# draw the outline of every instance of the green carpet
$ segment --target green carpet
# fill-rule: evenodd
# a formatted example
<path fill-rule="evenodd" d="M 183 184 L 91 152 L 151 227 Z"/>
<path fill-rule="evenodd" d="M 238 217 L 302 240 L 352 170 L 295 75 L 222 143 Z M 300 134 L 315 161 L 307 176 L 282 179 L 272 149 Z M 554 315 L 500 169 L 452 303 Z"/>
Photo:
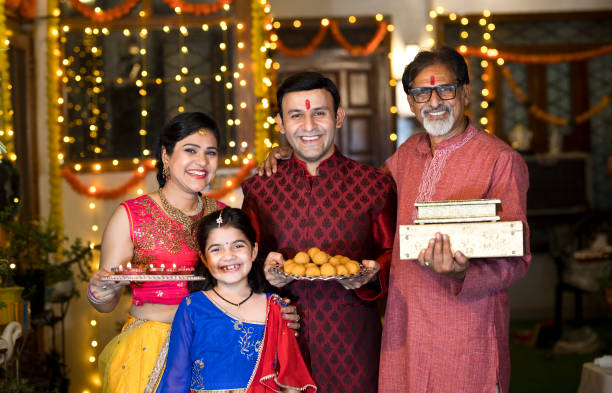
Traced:
<path fill-rule="evenodd" d="M 612 340 L 612 319 L 605 320 L 586 321 L 585 325 L 590 326 L 608 345 L 608 349 L 592 354 L 553 354 L 552 349 L 537 348 L 526 345 L 513 338 L 513 334 L 522 331 L 536 331 L 537 322 L 514 321 L 510 323 L 510 335 L 511 375 L 510 393 L 576 393 L 579 386 L 583 362 L 593 362 L 595 357 L 610 353 Z M 572 329 L 572 326 L 565 326 L 564 329 Z"/>

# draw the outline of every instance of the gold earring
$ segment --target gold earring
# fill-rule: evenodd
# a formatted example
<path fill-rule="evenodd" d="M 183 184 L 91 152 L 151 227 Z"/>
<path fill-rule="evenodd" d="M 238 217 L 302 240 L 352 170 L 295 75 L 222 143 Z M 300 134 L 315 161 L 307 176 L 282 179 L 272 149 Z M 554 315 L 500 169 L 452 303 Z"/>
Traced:
<path fill-rule="evenodd" d="M 164 164 L 163 167 L 162 171 L 162 175 L 166 181 L 170 178 L 170 172 L 167 164 Z"/>

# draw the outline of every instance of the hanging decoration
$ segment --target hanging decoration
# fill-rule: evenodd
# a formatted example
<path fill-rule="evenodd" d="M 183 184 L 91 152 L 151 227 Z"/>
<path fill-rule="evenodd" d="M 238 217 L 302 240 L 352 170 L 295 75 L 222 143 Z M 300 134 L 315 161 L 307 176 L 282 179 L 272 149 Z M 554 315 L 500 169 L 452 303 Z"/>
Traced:
<path fill-rule="evenodd" d="M 555 125 L 567 125 L 571 123 L 579 124 L 588 120 L 593 117 L 605 108 L 610 102 L 610 95 L 612 92 L 612 84 L 610 87 L 610 91 L 603 96 L 602 97 L 597 104 L 588 110 L 569 119 L 555 116 L 540 108 L 536 105 L 530 103 L 528 97 L 520 88 L 514 79 L 509 69 L 505 67 L 502 67 L 502 74 L 513 92 L 519 101 L 528 107 L 528 111 L 539 119 Z"/>
<path fill-rule="evenodd" d="M 60 148 L 59 144 L 60 136 L 60 122 L 63 120 L 58 107 L 60 100 L 63 100 L 59 94 L 60 89 L 59 80 L 63 73 L 59 65 L 60 52 L 58 41 L 59 33 L 58 22 L 61 11 L 59 10 L 58 0 L 48 0 L 47 5 L 47 13 L 50 17 L 47 20 L 47 107 L 48 149 L 49 181 L 49 202 L 50 206 L 49 219 L 50 224 L 54 226 L 61 234 L 63 227 L 62 198 L 60 167 L 60 160 L 64 157 L 60 155 Z"/>
<path fill-rule="evenodd" d="M 7 52 L 9 45 L 6 26 L 5 4 L 5 0 L 0 0 L 0 40 L 0 72 L 1 101 L 0 110 L 0 136 L 9 154 L 9 159 L 14 162 L 17 157 L 15 153 L 14 145 L 13 115 L 11 92 L 12 88 L 10 76 L 10 66 Z"/>
<path fill-rule="evenodd" d="M 232 3 L 232 0 L 218 0 L 214 3 L 190 3 L 186 1 L 182 0 L 165 0 L 163 1 L 173 9 L 180 8 L 182 13 L 188 13 L 198 15 L 206 15 L 217 12 L 224 8 Z"/>
<path fill-rule="evenodd" d="M 331 21 L 330 26 L 332 35 L 337 42 L 353 56 L 368 56 L 376 50 L 386 35 L 388 26 L 385 21 L 380 21 L 377 30 L 374 36 L 370 42 L 363 46 L 356 45 L 352 45 L 349 43 L 341 32 L 338 23 L 335 21 Z"/>
<path fill-rule="evenodd" d="M 329 26 L 321 26 L 321 27 L 315 36 L 307 46 L 303 48 L 298 49 L 294 49 L 286 47 L 279 39 L 276 39 L 275 42 L 277 44 L 277 48 L 283 55 L 291 57 L 305 57 L 310 55 L 322 42 L 326 36 Z"/>
<path fill-rule="evenodd" d="M 84 16 L 96 22 L 107 22 L 122 18 L 130 12 L 141 0 L 126 0 L 122 3 L 106 11 L 102 10 L 98 7 L 93 8 L 86 5 L 78 0 L 70 0 L 73 7 L 76 10 Z"/>
<path fill-rule="evenodd" d="M 126 194 L 140 183 L 149 172 L 156 170 L 156 167 L 150 159 L 143 165 L 139 166 L 129 179 L 121 185 L 115 188 L 109 189 L 99 189 L 92 185 L 84 185 L 73 172 L 67 168 L 61 169 L 61 175 L 68 183 L 74 191 L 82 195 L 99 199 L 109 200 L 118 199 Z M 236 189 L 255 166 L 256 162 L 253 160 L 247 160 L 234 177 L 226 181 L 225 185 L 219 189 L 204 193 L 205 195 L 215 199 L 221 198 Z"/>
<path fill-rule="evenodd" d="M 36 14 L 37 0 L 11 0 L 6 3 L 6 9 L 14 12 L 18 12 L 19 16 L 25 19 L 30 20 L 35 18 Z"/>
<path fill-rule="evenodd" d="M 268 89 L 271 85 L 270 79 L 267 75 L 265 66 L 267 49 L 265 36 L 266 16 L 266 8 L 269 13 L 269 6 L 264 2 L 263 5 L 261 0 L 252 0 L 251 40 L 251 55 L 254 86 L 253 90 L 256 100 L 254 111 L 255 130 L 254 131 L 254 141 L 255 157 L 258 162 L 262 162 L 265 158 L 268 150 L 263 140 L 268 140 L 269 136 L 268 132 L 269 126 L 266 120 L 269 115 L 269 101 L 267 97 Z"/>
<path fill-rule="evenodd" d="M 98 7 L 93 8 L 82 3 L 78 0 L 70 0 L 73 8 L 86 17 L 97 22 L 107 22 L 122 18 L 128 14 L 141 0 L 126 0 L 122 3 L 108 10 L 104 11 Z M 187 13 L 197 15 L 206 15 L 218 12 L 231 4 L 233 0 L 218 0 L 213 3 L 191 3 L 184 0 L 164 0 L 165 3 L 174 10 L 179 8 L 182 13 Z"/>
<path fill-rule="evenodd" d="M 505 61 L 520 63 L 545 64 L 551 64 L 556 63 L 582 61 L 612 53 L 612 44 L 607 44 L 598 48 L 586 50 L 578 52 L 574 52 L 551 54 L 522 54 L 510 52 L 494 50 L 482 50 L 482 47 L 474 47 L 462 46 L 458 48 L 461 53 L 468 56 L 484 59 L 494 59 L 501 58 Z"/>
<path fill-rule="evenodd" d="M 277 38 L 275 41 L 278 50 L 284 55 L 292 57 L 304 57 L 310 55 L 323 41 L 329 29 L 336 42 L 353 56 L 368 56 L 376 50 L 385 37 L 386 33 L 388 32 L 389 26 L 386 22 L 382 20 L 378 22 L 378 28 L 373 38 L 366 44 L 362 46 L 350 44 L 340 30 L 339 25 L 337 21 L 330 21 L 326 18 L 321 21 L 321 26 L 313 39 L 306 47 L 298 49 L 289 48 Z"/>

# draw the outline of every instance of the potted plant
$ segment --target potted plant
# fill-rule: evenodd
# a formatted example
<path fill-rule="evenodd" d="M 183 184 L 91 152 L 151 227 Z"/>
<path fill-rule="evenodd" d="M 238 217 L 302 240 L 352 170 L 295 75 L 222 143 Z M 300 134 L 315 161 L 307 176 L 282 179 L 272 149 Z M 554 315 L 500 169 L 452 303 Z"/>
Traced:
<path fill-rule="evenodd" d="M 13 282 L 23 287 L 22 298 L 30 301 L 32 315 L 36 316 L 42 313 L 47 295 L 45 288 L 50 288 L 58 282 L 70 282 L 74 277 L 72 266 L 78 265 L 78 277 L 85 280 L 91 271 L 89 264 L 92 256 L 91 249 L 82 243 L 80 239 L 76 239 L 69 246 L 64 244 L 68 239 L 60 234 L 52 225 L 38 221 L 18 221 L 8 210 L 0 213 L 0 227 L 4 240 L 0 244 L 0 258 L 4 260 L 6 282 L 3 280 L 2 286 L 7 286 Z M 76 293 L 72 285 L 62 296 L 70 297 Z M 58 263 L 57 259 L 63 260 Z"/>
<path fill-rule="evenodd" d="M 16 266 L 12 264 L 6 259 L 2 258 L 0 261 L 0 325 L 8 324 L 8 322 L 19 319 L 21 300 L 21 295 L 24 288 L 15 284 L 13 277 L 13 271 Z"/>

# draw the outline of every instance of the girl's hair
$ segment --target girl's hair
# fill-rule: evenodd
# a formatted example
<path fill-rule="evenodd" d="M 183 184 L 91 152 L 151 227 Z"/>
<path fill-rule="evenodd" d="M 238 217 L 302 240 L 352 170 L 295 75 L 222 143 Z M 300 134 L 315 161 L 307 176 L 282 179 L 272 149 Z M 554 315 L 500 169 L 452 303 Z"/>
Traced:
<path fill-rule="evenodd" d="M 239 209 L 228 207 L 223 209 L 212 213 L 204 217 L 199 223 L 196 234 L 196 239 L 201 255 L 205 254 L 206 243 L 209 236 L 212 231 L 219 228 L 231 227 L 239 230 L 245 235 L 252 248 L 256 242 L 256 234 L 254 229 L 247 214 Z M 194 274 L 207 278 L 202 281 L 192 281 L 188 283 L 189 292 L 191 293 L 203 290 L 209 290 L 215 287 L 217 282 L 203 262 L 198 258 L 198 262 Z M 267 282 L 265 278 L 261 262 L 256 259 L 253 262 L 252 267 L 247 277 L 249 285 L 255 293 L 260 293 L 264 292 Z M 217 222 L 221 216 L 222 222 Z"/>
<path fill-rule="evenodd" d="M 213 134 L 218 144 L 219 142 L 219 131 L 218 126 L 214 119 L 204 113 L 198 112 L 186 112 L 178 115 L 171 119 L 164 127 L 159 138 L 156 153 L 156 166 L 158 170 L 157 178 L 160 188 L 165 185 L 166 180 L 163 174 L 164 164 L 162 158 L 162 148 L 165 148 L 167 154 L 171 156 L 174 150 L 176 143 L 194 133 L 203 129 Z"/>

